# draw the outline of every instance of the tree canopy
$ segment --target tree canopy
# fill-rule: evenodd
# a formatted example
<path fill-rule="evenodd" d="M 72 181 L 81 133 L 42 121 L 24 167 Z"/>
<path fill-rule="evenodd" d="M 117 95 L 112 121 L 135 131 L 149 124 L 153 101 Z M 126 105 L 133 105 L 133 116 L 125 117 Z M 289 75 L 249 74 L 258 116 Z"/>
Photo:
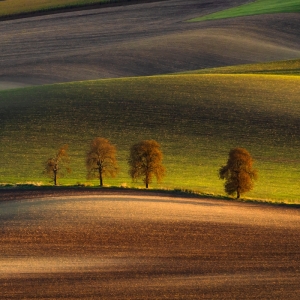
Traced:
<path fill-rule="evenodd" d="M 252 168 L 253 160 L 250 154 L 246 149 L 242 148 L 235 148 L 229 151 L 229 157 L 226 165 L 221 167 L 219 170 L 219 175 L 220 179 L 225 179 L 225 192 L 229 195 L 233 195 L 236 193 L 238 200 L 241 194 L 245 193 L 253 189 L 253 180 L 257 180 L 257 170 Z"/>
<path fill-rule="evenodd" d="M 54 157 L 49 157 L 45 163 L 45 166 L 44 173 L 51 178 L 55 186 L 58 184 L 57 179 L 65 175 L 64 171 L 65 171 L 70 174 L 71 170 L 69 166 L 69 157 L 67 153 L 68 148 L 68 144 L 64 144 L 58 151 Z"/>
<path fill-rule="evenodd" d="M 133 180 L 137 180 L 137 179 L 142 177 L 147 189 L 152 180 L 154 175 L 159 183 L 164 176 L 165 172 L 165 168 L 162 164 L 163 155 L 160 149 L 159 143 L 154 140 L 145 140 L 133 145 L 130 150 L 130 154 L 128 160 L 129 168 L 129 174 Z"/>
<path fill-rule="evenodd" d="M 118 172 L 118 166 L 116 158 L 116 150 L 115 146 L 110 143 L 107 139 L 101 137 L 97 137 L 91 141 L 89 149 L 86 156 L 86 166 L 88 173 L 87 177 L 90 179 L 95 178 L 99 178 L 100 182 L 100 186 L 103 186 L 103 177 L 115 177 Z"/>

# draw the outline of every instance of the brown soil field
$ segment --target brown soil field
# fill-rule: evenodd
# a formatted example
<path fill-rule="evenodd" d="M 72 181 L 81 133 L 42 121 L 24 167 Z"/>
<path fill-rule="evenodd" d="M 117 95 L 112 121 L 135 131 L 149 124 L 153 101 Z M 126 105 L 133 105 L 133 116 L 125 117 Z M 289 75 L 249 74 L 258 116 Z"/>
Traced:
<path fill-rule="evenodd" d="M 300 289 L 299 283 L 300 277 L 300 209 L 288 208 L 223 200 L 175 197 L 165 193 L 135 191 L 95 190 L 89 193 L 83 189 L 46 189 L 25 191 L 1 189 L 0 216 L 1 227 L 0 236 L 0 299 L 299 299 Z"/>
<path fill-rule="evenodd" d="M 114 77 L 162 74 L 211 67 L 297 58 L 300 56 L 300 20 L 298 14 L 282 14 L 266 15 L 197 23 L 184 22 L 195 17 L 247 2 L 246 0 L 231 1 L 227 0 L 204 1 L 194 0 L 169 0 L 165 1 L 69 12 L 0 22 L 1 41 L 0 46 L 0 89 L 28 85 Z"/>

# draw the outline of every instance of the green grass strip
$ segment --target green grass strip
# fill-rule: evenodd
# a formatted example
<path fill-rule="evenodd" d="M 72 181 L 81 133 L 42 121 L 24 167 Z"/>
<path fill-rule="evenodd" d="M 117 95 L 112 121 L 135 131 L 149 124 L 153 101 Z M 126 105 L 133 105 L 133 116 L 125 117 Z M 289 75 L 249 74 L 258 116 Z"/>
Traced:
<path fill-rule="evenodd" d="M 236 7 L 211 14 L 193 19 L 189 21 L 196 22 L 201 21 L 214 20 L 239 17 L 255 15 L 263 14 L 286 13 L 300 13 L 300 0 L 284 0 L 286 1 L 278 0 L 256 0 L 256 1 Z"/>
<path fill-rule="evenodd" d="M 269 62 L 265 63 L 247 64 L 232 66 L 224 67 L 210 68 L 184 72 L 186 74 L 260 74 L 279 75 L 283 75 L 300 76 L 300 58 L 295 60 L 290 60 Z"/>

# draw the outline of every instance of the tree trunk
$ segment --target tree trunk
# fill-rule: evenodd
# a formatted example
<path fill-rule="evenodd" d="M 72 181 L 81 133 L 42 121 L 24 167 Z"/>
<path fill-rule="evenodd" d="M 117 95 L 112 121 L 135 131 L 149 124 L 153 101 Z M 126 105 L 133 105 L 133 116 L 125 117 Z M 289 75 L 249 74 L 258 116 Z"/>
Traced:
<path fill-rule="evenodd" d="M 149 183 L 149 176 L 148 171 L 146 172 L 145 181 L 146 189 L 148 189 Z"/>
<path fill-rule="evenodd" d="M 235 199 L 239 199 L 240 197 L 240 178 L 239 180 L 240 171 L 236 172 L 237 174 L 237 198 Z"/>
<path fill-rule="evenodd" d="M 58 171 L 54 170 L 54 185 L 57 186 L 57 172 Z"/>
<path fill-rule="evenodd" d="M 103 184 L 102 171 L 100 167 L 99 169 L 99 173 L 100 185 L 102 188 Z"/>

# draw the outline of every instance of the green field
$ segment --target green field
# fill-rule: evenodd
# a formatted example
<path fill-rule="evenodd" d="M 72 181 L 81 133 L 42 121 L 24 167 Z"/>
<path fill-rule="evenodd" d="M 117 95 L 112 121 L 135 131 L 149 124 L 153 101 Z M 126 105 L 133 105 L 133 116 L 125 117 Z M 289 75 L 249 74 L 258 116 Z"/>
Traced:
<path fill-rule="evenodd" d="M 190 20 L 193 21 L 198 21 L 215 20 L 219 19 L 239 17 L 255 15 L 263 14 L 286 13 L 300 13 L 300 0 L 284 0 L 286 1 L 278 0 L 256 0 L 256 1 L 229 9 L 218 12 L 197 18 Z"/>
<path fill-rule="evenodd" d="M 184 72 L 186 74 L 264 74 L 281 75 L 285 75 L 300 76 L 300 58 L 295 60 L 278 61 L 272 62 L 252 64 L 248 64 L 233 66 L 222 67 L 206 69 L 202 69 L 194 71 Z"/>
<path fill-rule="evenodd" d="M 273 199 L 277 201 L 299 202 L 300 159 L 299 155 L 300 141 L 300 78 L 296 76 L 264 75 L 237 75 L 189 74 L 101 80 L 52 85 L 10 90 L 0 92 L 0 165 L 0 183 L 13 183 L 40 182 L 47 185 L 47 179 L 42 176 L 43 162 L 63 144 L 69 143 L 73 173 L 67 178 L 60 180 L 62 184 L 86 183 L 85 156 L 90 140 L 96 136 L 100 136 L 110 139 L 117 147 L 121 171 L 118 177 L 104 182 L 109 185 L 143 186 L 142 181 L 133 185 L 127 173 L 128 168 L 126 161 L 131 145 L 143 139 L 155 139 L 161 144 L 164 155 L 164 163 L 167 171 L 165 179 L 162 184 L 150 187 L 172 189 L 177 188 L 197 190 L 204 193 L 223 194 L 223 182 L 218 179 L 218 168 L 226 163 L 228 151 L 233 147 L 246 147 L 256 160 L 255 166 L 259 171 L 259 179 L 253 191 L 246 196 L 258 199 Z"/>
<path fill-rule="evenodd" d="M 111 3 L 124 2 L 128 2 L 131 0 L 42 0 L 44 1 L 36 0 L 7 0 L 3 1 L 0 1 L 0 17 L 7 16 L 22 14 L 26 13 L 39 12 L 66 8 L 81 7 L 86 5 L 99 4 L 103 3 L 104 4 Z"/>

